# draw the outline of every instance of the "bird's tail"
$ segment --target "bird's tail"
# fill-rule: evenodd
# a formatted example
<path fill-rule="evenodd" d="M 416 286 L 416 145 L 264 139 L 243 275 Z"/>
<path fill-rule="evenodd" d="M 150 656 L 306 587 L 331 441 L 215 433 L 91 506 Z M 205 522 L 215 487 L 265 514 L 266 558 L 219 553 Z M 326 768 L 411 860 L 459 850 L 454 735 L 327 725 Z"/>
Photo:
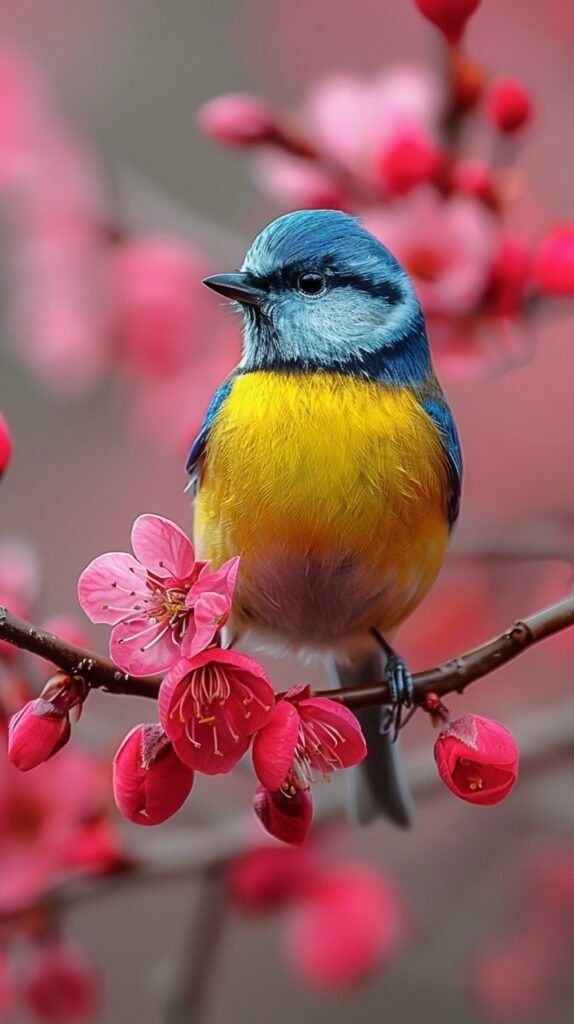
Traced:
<path fill-rule="evenodd" d="M 363 731 L 368 748 L 367 758 L 355 768 L 349 770 L 351 810 L 354 818 L 361 824 L 368 824 L 381 815 L 399 826 L 408 827 L 412 821 L 414 808 L 401 759 L 398 740 L 395 736 L 394 723 L 387 721 L 389 716 L 385 708 L 373 707 L 355 712 Z M 342 688 L 376 682 L 384 677 L 385 656 L 381 650 L 363 650 L 346 662 L 332 659 L 331 670 L 335 682 Z"/>

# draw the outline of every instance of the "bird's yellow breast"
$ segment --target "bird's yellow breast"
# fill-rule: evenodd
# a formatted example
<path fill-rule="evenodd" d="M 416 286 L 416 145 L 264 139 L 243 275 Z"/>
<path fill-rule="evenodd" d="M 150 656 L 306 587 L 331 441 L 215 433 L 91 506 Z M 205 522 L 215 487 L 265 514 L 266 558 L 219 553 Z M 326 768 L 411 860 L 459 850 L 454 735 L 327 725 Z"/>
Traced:
<path fill-rule="evenodd" d="M 242 556 L 238 602 L 248 617 L 281 631 L 287 619 L 291 632 L 329 633 L 362 630 L 376 624 L 385 629 L 404 618 L 432 584 L 444 556 L 448 532 L 446 513 L 447 468 L 437 430 L 411 391 L 335 374 L 291 374 L 267 371 L 239 374 L 210 431 L 196 509 L 196 537 L 201 554 L 219 563 L 237 553 Z M 336 614 L 327 608 L 335 593 L 348 610 Z"/>

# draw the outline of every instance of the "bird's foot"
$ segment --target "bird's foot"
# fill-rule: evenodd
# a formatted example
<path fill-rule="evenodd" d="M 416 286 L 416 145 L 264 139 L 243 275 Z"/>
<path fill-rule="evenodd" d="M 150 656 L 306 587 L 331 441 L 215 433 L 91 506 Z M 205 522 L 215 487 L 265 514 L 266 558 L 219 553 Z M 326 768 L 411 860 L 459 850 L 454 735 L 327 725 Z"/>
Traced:
<path fill-rule="evenodd" d="M 402 716 L 403 708 L 412 709 L 414 701 L 414 684 L 413 677 L 404 659 L 397 654 L 378 631 L 374 629 L 373 634 L 387 655 L 387 661 L 385 667 L 385 677 L 389 690 L 390 701 L 386 707 L 382 725 L 382 732 L 388 732 L 393 731 L 395 740 L 403 724 Z"/>
<path fill-rule="evenodd" d="M 401 705 L 407 708 L 412 706 L 414 694 L 414 684 L 412 675 L 408 667 L 405 662 L 400 656 L 394 653 L 388 655 L 387 662 L 385 668 L 385 676 L 389 691 L 392 705 Z"/>

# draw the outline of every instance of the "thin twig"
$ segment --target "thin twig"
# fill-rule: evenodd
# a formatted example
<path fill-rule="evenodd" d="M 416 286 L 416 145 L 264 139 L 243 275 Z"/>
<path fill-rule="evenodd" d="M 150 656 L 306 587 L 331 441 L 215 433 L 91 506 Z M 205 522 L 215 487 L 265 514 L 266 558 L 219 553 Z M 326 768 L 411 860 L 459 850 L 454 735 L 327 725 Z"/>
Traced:
<path fill-rule="evenodd" d="M 443 697 L 452 692 L 461 692 L 474 681 L 487 675 L 513 659 L 538 642 L 574 624 L 574 595 L 568 597 L 516 623 L 500 635 L 434 668 L 414 674 L 415 703 L 422 704 L 431 692 Z M 131 695 L 157 698 L 161 681 L 158 676 L 135 677 L 121 671 L 112 662 L 69 644 L 15 616 L 4 607 L 0 606 L 0 638 L 20 648 L 45 658 L 70 675 L 80 676 L 90 689 L 101 689 L 114 694 Z M 390 696 L 386 680 L 342 690 L 323 691 L 322 695 L 353 709 L 387 703 Z"/>
<path fill-rule="evenodd" d="M 206 1000 L 225 921 L 227 904 L 221 868 L 212 866 L 206 870 L 201 880 L 199 892 L 194 905 L 190 922 L 178 959 L 172 990 L 169 995 L 164 1016 L 165 1024 L 199 1024 L 203 1017 Z"/>

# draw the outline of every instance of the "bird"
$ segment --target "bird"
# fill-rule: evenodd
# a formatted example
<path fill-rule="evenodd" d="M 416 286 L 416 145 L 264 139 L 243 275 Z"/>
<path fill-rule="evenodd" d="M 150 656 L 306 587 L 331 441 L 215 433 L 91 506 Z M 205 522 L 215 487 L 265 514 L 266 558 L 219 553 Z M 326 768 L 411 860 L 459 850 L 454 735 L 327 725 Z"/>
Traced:
<path fill-rule="evenodd" d="M 194 497 L 194 537 L 200 556 L 219 565 L 236 554 L 242 558 L 230 623 L 234 639 L 251 635 L 266 648 L 325 658 L 338 685 L 345 687 L 387 679 L 392 703 L 357 712 L 368 746 L 367 758 L 352 771 L 353 815 L 365 824 L 382 815 L 401 827 L 411 824 L 413 808 L 398 745 L 397 710 L 412 699 L 412 675 L 394 647 L 394 633 L 426 595 L 441 567 L 460 504 L 463 460 L 456 425 L 433 368 L 422 309 L 408 274 L 389 250 L 352 215 L 338 210 L 302 210 L 283 215 L 263 228 L 252 243 L 239 270 L 205 278 L 204 285 L 229 300 L 244 322 L 241 360 L 215 392 L 186 464 Z"/>

